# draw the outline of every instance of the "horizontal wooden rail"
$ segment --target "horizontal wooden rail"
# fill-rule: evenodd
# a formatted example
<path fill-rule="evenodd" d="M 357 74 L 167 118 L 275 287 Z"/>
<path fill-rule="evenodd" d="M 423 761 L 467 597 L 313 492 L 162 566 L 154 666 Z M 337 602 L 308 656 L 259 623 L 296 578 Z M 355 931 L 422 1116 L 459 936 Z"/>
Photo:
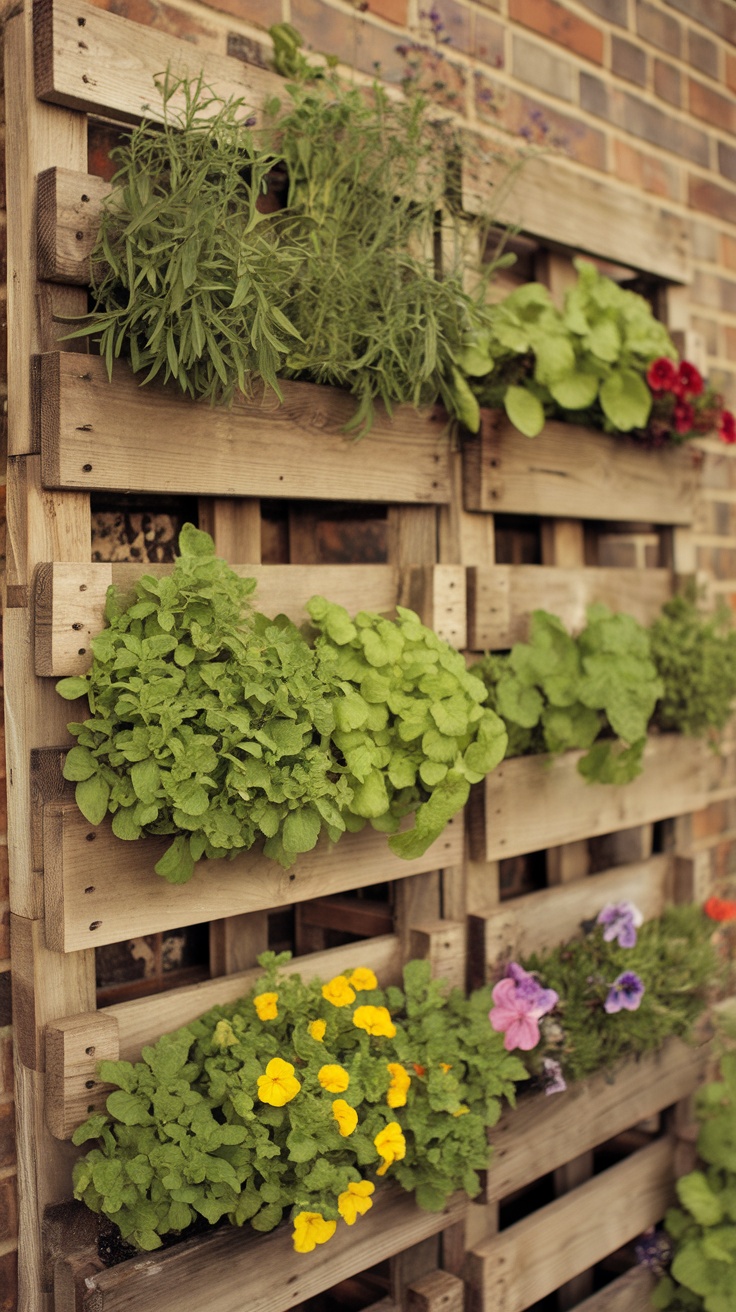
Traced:
<path fill-rule="evenodd" d="M 675 1197 L 674 1142 L 666 1138 L 653 1143 L 492 1238 L 478 1245 L 468 1256 L 468 1278 L 478 1312 L 521 1312 L 635 1237 L 639 1232 L 659 1221 Z"/>
<path fill-rule="evenodd" d="M 650 624 L 673 593 L 674 575 L 669 569 L 611 568 L 566 568 L 536 565 L 495 565 L 468 568 L 468 646 L 473 650 L 504 649 L 528 638 L 529 619 L 533 610 L 542 608 L 558 616 L 568 628 L 576 632 L 585 627 L 587 607 L 594 603 L 603 603 L 615 611 L 625 611 L 644 624 Z"/>
<path fill-rule="evenodd" d="M 299 857 L 290 871 L 253 849 L 234 860 L 200 861 L 190 882 L 174 886 L 155 874 L 153 867 L 168 845 L 168 839 L 148 838 L 124 843 L 113 835 L 108 821 L 97 827 L 88 824 L 72 800 L 51 803 L 44 806 L 43 829 L 44 888 L 47 946 L 57 951 L 72 952 L 147 934 L 252 911 L 274 909 L 310 898 L 346 891 L 456 865 L 463 860 L 463 816 L 457 816 L 422 857 L 406 861 L 390 853 L 385 835 L 368 828 L 357 834 L 346 834 L 333 847 L 322 839 L 316 849 Z"/>
<path fill-rule="evenodd" d="M 484 411 L 479 435 L 464 438 L 463 457 L 464 502 L 467 510 L 656 524 L 683 525 L 693 522 L 698 453 L 683 447 L 650 451 L 625 438 L 558 422 L 549 422 L 539 436 L 529 440 L 519 433 L 501 412 Z"/>
<path fill-rule="evenodd" d="M 414 609 L 437 634 L 458 648 L 466 647 L 466 571 L 462 566 L 444 565 L 399 568 L 386 565 L 267 565 L 235 564 L 232 568 L 240 575 L 257 579 L 257 590 L 252 600 L 255 607 L 270 616 L 285 614 L 298 625 L 307 619 L 306 602 L 316 594 L 342 605 L 353 615 L 362 610 L 391 614 L 399 604 Z M 171 566 L 120 563 L 66 564 L 43 564 L 36 569 L 34 589 L 35 634 L 35 667 L 37 675 L 58 677 L 85 673 L 91 665 L 91 639 L 105 627 L 104 612 L 107 589 L 113 584 L 124 597 L 131 594 L 138 580 L 145 575 L 159 576 L 171 572 Z"/>
<path fill-rule="evenodd" d="M 636 1266 L 627 1271 L 577 1306 L 574 1312 L 652 1312 L 651 1294 L 657 1281 L 650 1271 L 641 1266 Z"/>
<path fill-rule="evenodd" d="M 42 474 L 45 487 L 68 489 L 127 491 L 225 497 L 267 497 L 372 502 L 440 504 L 450 500 L 449 447 L 444 411 L 397 407 L 392 420 L 379 405 L 369 437 L 357 441 L 346 438 L 342 430 L 355 411 L 355 399 L 339 389 L 292 381 L 282 383 L 283 405 L 271 391 L 249 401 L 240 396 L 230 407 L 194 403 L 176 388 L 154 383 L 141 387 L 125 361 L 116 366 L 110 383 L 102 358 L 71 353 L 50 353 L 40 357 L 38 380 Z"/>
<path fill-rule="evenodd" d="M 652 735 L 645 749 L 643 774 L 631 784 L 618 786 L 587 783 L 576 768 L 582 752 L 568 752 L 558 757 L 530 756 L 507 759 L 478 786 L 471 799 L 470 849 L 473 859 L 489 861 L 531 852 L 695 811 L 718 799 L 736 795 L 736 756 L 731 748 L 719 757 L 704 742 L 672 734 Z"/>

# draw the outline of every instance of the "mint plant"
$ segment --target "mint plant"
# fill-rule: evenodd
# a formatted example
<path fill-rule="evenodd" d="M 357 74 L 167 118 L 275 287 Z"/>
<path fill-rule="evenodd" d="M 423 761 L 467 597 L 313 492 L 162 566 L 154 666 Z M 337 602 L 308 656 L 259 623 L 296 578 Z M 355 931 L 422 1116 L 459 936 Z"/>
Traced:
<path fill-rule="evenodd" d="M 715 736 L 724 729 L 733 712 L 733 704 L 736 697 L 736 636 L 730 611 L 724 605 L 712 615 L 703 614 L 697 604 L 694 592 L 690 591 L 667 602 L 650 630 L 653 657 L 664 686 L 657 712 L 657 721 L 662 728 L 682 732 L 690 736 Z"/>

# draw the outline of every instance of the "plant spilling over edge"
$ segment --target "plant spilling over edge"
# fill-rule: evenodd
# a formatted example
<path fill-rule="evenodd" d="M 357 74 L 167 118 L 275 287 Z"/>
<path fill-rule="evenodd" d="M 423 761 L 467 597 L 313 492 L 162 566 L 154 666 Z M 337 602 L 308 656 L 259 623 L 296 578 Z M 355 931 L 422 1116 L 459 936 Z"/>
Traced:
<path fill-rule="evenodd" d="M 163 126 L 144 121 L 113 154 L 119 164 L 92 259 L 93 314 L 74 334 L 95 336 L 111 374 L 114 359 L 128 353 L 134 371 L 176 382 L 187 395 L 229 403 L 237 389 L 249 395 L 260 380 L 281 396 L 279 378 L 301 379 L 346 388 L 356 399 L 356 410 L 345 431 L 367 432 L 377 403 L 427 405 L 441 399 L 451 414 L 476 431 L 480 413 L 461 364 L 478 328 L 489 319 L 483 308 L 484 285 L 507 256 L 485 269 L 472 296 L 462 289 L 469 234 L 468 223 L 446 210 L 445 272 L 441 280 L 435 270 L 435 225 L 445 188 L 445 166 L 452 147 L 449 125 L 430 121 L 426 101 L 415 92 L 407 100 L 391 98 L 377 82 L 370 88 L 347 86 L 330 67 L 313 68 L 301 53 L 299 34 L 284 24 L 272 30 L 279 70 L 289 75 L 282 98 L 272 97 L 257 118 L 241 100 L 219 101 L 204 84 L 166 76 L 162 82 Z"/>
<path fill-rule="evenodd" d="M 265 854 L 287 868 L 324 834 L 332 841 L 367 824 L 388 834 L 391 850 L 407 860 L 422 855 L 467 800 L 470 787 L 502 760 L 506 745 L 506 729 L 493 711 L 483 706 L 485 685 L 467 671 L 462 656 L 402 607 L 395 621 L 363 611 L 352 621 L 344 609 L 316 596 L 307 606 L 314 626 L 311 643 L 284 615 L 272 620 L 253 611 L 248 601 L 256 582 L 241 578 L 215 553 L 211 537 L 186 524 L 178 540 L 181 553 L 170 575 L 140 578 L 132 602 L 124 605 L 111 588 L 105 611 L 110 626 L 92 641 L 93 665 L 88 675 L 62 679 L 56 689 L 67 700 L 87 696 L 91 717 L 67 726 L 78 741 L 65 758 L 64 777 L 76 782 L 76 803 L 89 822 L 98 825 L 109 812 L 116 837 L 132 841 L 144 834 L 175 836 L 155 870 L 173 883 L 187 881 L 201 858 L 233 857 L 263 839 Z M 414 828 L 398 833 L 402 819 L 414 813 Z"/>
<path fill-rule="evenodd" d="M 643 924 L 641 913 L 631 902 L 605 905 L 594 922 L 582 923 L 583 935 L 556 948 L 527 956 L 521 965 L 511 961 L 502 980 L 493 988 L 492 1028 L 504 1033 L 507 1049 L 526 1051 L 529 1070 L 549 1093 L 564 1090 L 567 1081 L 580 1080 L 600 1070 L 610 1070 L 623 1059 L 659 1049 L 669 1036 L 688 1037 L 722 971 L 713 941 L 714 925 L 698 906 L 669 907 L 662 916 Z"/>
<path fill-rule="evenodd" d="M 626 613 L 612 613 L 603 604 L 588 607 L 588 625 L 574 638 L 558 617 L 538 609 L 531 614 L 529 642 L 516 644 L 508 654 L 487 653 L 473 668 L 489 688 L 487 702 L 503 720 L 508 733 L 507 756 L 585 749 L 577 769 L 590 782 L 627 784 L 641 773 L 647 729 L 652 724 L 690 736 L 709 736 L 713 745 L 731 717 L 736 688 L 736 633 L 726 607 L 709 617 L 700 613 L 692 590 L 667 602 L 649 631 Z"/>
<path fill-rule="evenodd" d="M 75 1196 L 116 1223 L 123 1237 L 143 1249 L 159 1248 L 164 1235 L 186 1229 L 198 1214 L 213 1224 L 226 1215 L 232 1223 L 270 1232 L 286 1215 L 293 1221 L 295 1250 L 307 1253 L 330 1238 L 341 1220 L 350 1225 L 373 1206 L 374 1180 L 389 1173 L 424 1209 L 439 1211 L 458 1188 L 475 1197 L 490 1156 L 486 1130 L 498 1121 L 503 1097 L 513 1104 L 516 1084 L 527 1077 L 525 1067 L 488 1027 L 489 989 L 467 997 L 430 979 L 429 963 L 415 960 L 404 968 L 404 988 L 380 989 L 372 969 L 347 971 L 324 984 L 277 972 L 289 954 L 260 957 L 266 973 L 242 1000 L 213 1010 L 143 1050 L 141 1062 L 105 1061 L 99 1064 L 100 1079 L 118 1086 L 107 1098 L 107 1113 L 95 1113 L 74 1132 L 74 1143 L 100 1140 L 74 1168 Z"/>
<path fill-rule="evenodd" d="M 591 262 L 576 259 L 577 283 L 566 293 L 563 311 L 557 309 L 547 288 L 536 282 L 519 287 L 495 307 L 491 324 L 477 334 L 478 359 L 471 385 L 482 407 L 504 408 L 513 426 L 530 438 L 540 434 L 546 419 L 555 418 L 630 436 L 650 447 L 679 443 L 716 429 L 724 442 L 736 442 L 736 421 L 713 386 L 706 384 L 696 367 L 687 361 L 677 362 L 677 352 L 664 326 L 655 319 L 648 301 L 599 273 Z"/>

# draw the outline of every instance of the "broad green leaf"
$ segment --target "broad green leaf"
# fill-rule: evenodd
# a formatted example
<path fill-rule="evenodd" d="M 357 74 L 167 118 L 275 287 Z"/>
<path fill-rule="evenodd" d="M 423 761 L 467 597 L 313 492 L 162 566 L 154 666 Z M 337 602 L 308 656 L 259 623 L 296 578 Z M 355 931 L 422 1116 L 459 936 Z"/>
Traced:
<path fill-rule="evenodd" d="M 516 428 L 527 437 L 535 437 L 543 430 L 545 419 L 544 410 L 539 399 L 525 388 L 516 385 L 507 387 L 504 397 L 504 406 L 509 419 Z"/>
<path fill-rule="evenodd" d="M 78 782 L 75 791 L 75 799 L 78 807 L 87 820 L 94 825 L 100 824 L 107 813 L 110 791 L 109 784 L 97 773 L 92 777 Z"/>
<path fill-rule="evenodd" d="M 57 682 L 55 686 L 56 691 L 59 695 L 68 700 L 75 700 L 88 694 L 90 685 L 87 679 L 80 676 L 71 676 L 62 679 Z"/>
<path fill-rule="evenodd" d="M 651 394 L 643 378 L 632 371 L 623 369 L 610 375 L 600 387 L 600 402 L 606 416 L 618 431 L 628 432 L 635 428 L 641 428 L 646 425 L 651 409 L 652 401 Z"/>

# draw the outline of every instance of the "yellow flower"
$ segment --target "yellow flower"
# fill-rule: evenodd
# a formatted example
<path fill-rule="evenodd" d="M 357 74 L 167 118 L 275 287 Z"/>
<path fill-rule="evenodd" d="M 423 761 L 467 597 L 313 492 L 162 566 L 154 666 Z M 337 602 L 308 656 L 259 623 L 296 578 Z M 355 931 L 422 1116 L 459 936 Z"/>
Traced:
<path fill-rule="evenodd" d="M 212 1038 L 212 1042 L 221 1047 L 233 1046 L 239 1041 L 232 1028 L 229 1021 L 223 1019 L 218 1022 L 215 1028 Z"/>
<path fill-rule="evenodd" d="M 344 975 L 338 975 L 322 987 L 322 996 L 335 1007 L 342 1007 L 351 1004 L 355 999 L 355 993 Z"/>
<path fill-rule="evenodd" d="M 279 1058 L 273 1058 L 267 1065 L 265 1074 L 258 1077 L 258 1095 L 261 1101 L 272 1106 L 281 1107 L 293 1099 L 301 1089 L 301 1085 L 294 1075 L 294 1065 Z"/>
<path fill-rule="evenodd" d="M 406 1151 L 406 1142 L 400 1126 L 397 1122 L 392 1121 L 374 1137 L 374 1144 L 378 1153 L 384 1160 L 376 1173 L 380 1176 L 384 1175 L 392 1163 L 405 1157 Z"/>
<path fill-rule="evenodd" d="M 370 968 L 358 968 L 350 974 L 349 979 L 350 985 L 356 992 L 373 990 L 378 987 L 378 982 L 375 974 Z"/>
<path fill-rule="evenodd" d="M 375 1187 L 371 1181 L 364 1180 L 359 1182 L 350 1182 L 346 1191 L 339 1194 L 338 1199 L 338 1211 L 348 1225 L 354 1225 L 358 1215 L 364 1215 L 373 1205 L 370 1196 L 374 1191 Z"/>
<path fill-rule="evenodd" d="M 295 1251 L 302 1253 L 309 1253 L 319 1244 L 326 1243 L 334 1234 L 338 1223 L 334 1220 L 326 1220 L 319 1212 L 300 1212 L 294 1219 L 293 1243 Z"/>
<path fill-rule="evenodd" d="M 313 1039 L 320 1042 L 323 1041 L 326 1030 L 326 1022 L 322 1019 L 317 1019 L 308 1024 L 308 1032 Z"/>
<path fill-rule="evenodd" d="M 357 1111 L 353 1108 L 343 1099 L 335 1099 L 332 1104 L 333 1115 L 338 1125 L 339 1132 L 342 1137 L 348 1137 L 356 1128 L 358 1121 Z"/>
<path fill-rule="evenodd" d="M 441 1069 L 444 1073 L 448 1073 L 452 1069 L 452 1065 L 442 1062 L 439 1063 Z"/>
<path fill-rule="evenodd" d="M 455 1111 L 451 1114 L 456 1118 L 468 1113 L 470 1111 L 469 1107 L 465 1105 L 461 1105 L 458 1110 Z"/>
<path fill-rule="evenodd" d="M 256 996 L 253 1000 L 253 1004 L 261 1021 L 266 1021 L 278 1018 L 278 1010 L 277 1005 L 278 994 L 274 992 L 267 992 Z"/>
<path fill-rule="evenodd" d="M 353 1023 L 358 1027 L 367 1031 L 370 1035 L 377 1036 L 394 1037 L 396 1033 L 396 1028 L 391 1019 L 389 1011 L 386 1007 L 365 1005 L 357 1008 L 353 1015 Z"/>
<path fill-rule="evenodd" d="M 318 1073 L 318 1079 L 323 1089 L 330 1093 L 343 1093 L 348 1087 L 350 1080 L 349 1072 L 337 1064 L 329 1064 L 321 1067 Z"/>
<path fill-rule="evenodd" d="M 402 1065 L 398 1063 L 387 1063 L 387 1069 L 392 1077 L 387 1096 L 387 1105 L 392 1108 L 397 1108 L 405 1105 L 407 1100 L 406 1096 L 411 1082 L 410 1077 Z"/>

